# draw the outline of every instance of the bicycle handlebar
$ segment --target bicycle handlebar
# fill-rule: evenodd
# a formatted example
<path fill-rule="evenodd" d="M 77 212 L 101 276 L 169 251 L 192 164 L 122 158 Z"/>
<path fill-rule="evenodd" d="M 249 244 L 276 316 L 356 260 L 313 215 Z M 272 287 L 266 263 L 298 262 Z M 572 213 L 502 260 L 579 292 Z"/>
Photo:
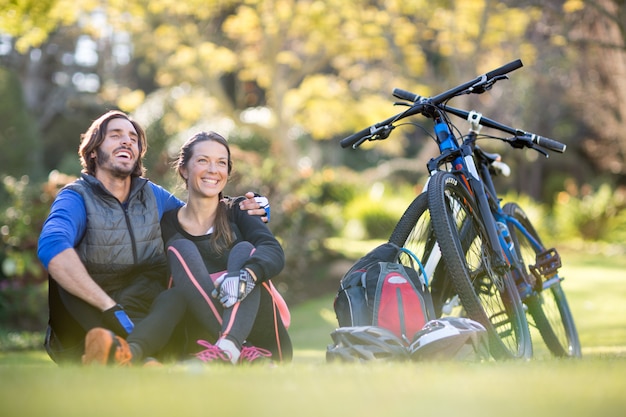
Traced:
<path fill-rule="evenodd" d="M 566 149 L 566 145 L 558 141 L 538 135 L 510 127 L 485 117 L 482 116 L 479 123 L 484 126 L 496 129 L 515 136 L 515 138 L 512 142 L 516 141 L 524 143 L 525 142 L 531 142 L 526 144 L 527 146 L 533 143 L 543 148 L 560 153 L 564 153 Z M 471 112 L 454 108 L 446 105 L 441 105 L 442 109 L 461 118 L 467 119 Z"/>
<path fill-rule="evenodd" d="M 431 98 L 428 101 L 433 104 L 437 105 L 467 90 L 468 93 L 476 92 L 480 93 L 485 91 L 497 78 L 522 67 L 523 65 L 521 60 L 517 59 L 474 79 Z"/>
<path fill-rule="evenodd" d="M 377 123 L 371 126 L 353 134 L 341 140 L 340 143 L 341 147 L 346 148 L 352 146 L 356 147 L 369 138 L 374 137 L 379 133 L 390 130 L 390 124 L 396 121 L 414 114 L 418 114 L 423 110 L 424 106 L 423 104 L 418 104 L 411 107 L 407 110 L 399 114 Z"/>
<path fill-rule="evenodd" d="M 522 62 L 518 59 L 502 66 L 463 84 L 446 91 L 436 96 L 429 98 L 423 98 L 413 93 L 399 89 L 394 89 L 393 93 L 396 97 L 415 103 L 408 110 L 381 122 L 375 124 L 351 135 L 341 140 L 340 143 L 341 147 L 346 148 L 351 146 L 356 147 L 369 138 L 375 137 L 377 133 L 385 129 L 386 126 L 393 122 L 411 115 L 421 113 L 424 109 L 426 105 L 436 106 L 449 99 L 464 92 L 472 93 L 473 92 L 478 93 L 482 92 L 497 80 L 497 78 L 506 74 L 523 66 Z"/>
<path fill-rule="evenodd" d="M 523 65 L 522 60 L 518 59 L 513 61 L 487 73 L 484 76 L 488 79 L 492 79 L 502 75 L 506 74 L 522 67 Z"/>
<path fill-rule="evenodd" d="M 366 140 L 377 137 L 386 138 L 392 128 L 392 123 L 409 116 L 423 112 L 426 107 L 436 107 L 465 119 L 469 116 L 469 112 L 447 106 L 443 102 L 463 93 L 481 93 L 491 87 L 493 83 L 507 74 L 523 66 L 522 61 L 517 59 L 463 84 L 430 98 L 425 98 L 416 94 L 403 89 L 395 88 L 392 93 L 394 97 L 414 103 L 411 107 L 405 111 L 344 138 L 340 142 L 341 148 L 356 147 Z M 532 144 L 561 153 L 565 151 L 566 145 L 555 140 L 510 127 L 490 119 L 482 117 L 480 121 L 481 125 L 492 128 L 514 135 L 515 139 L 510 141 L 512 146 L 527 146 L 533 148 Z"/>

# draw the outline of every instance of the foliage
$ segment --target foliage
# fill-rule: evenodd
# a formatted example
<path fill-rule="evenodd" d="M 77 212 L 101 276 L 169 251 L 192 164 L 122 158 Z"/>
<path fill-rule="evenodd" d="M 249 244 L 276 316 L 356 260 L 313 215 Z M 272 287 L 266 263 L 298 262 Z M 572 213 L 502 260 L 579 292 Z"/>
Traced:
<path fill-rule="evenodd" d="M 39 350 L 42 348 L 43 344 L 44 335 L 42 331 L 26 331 L 22 330 L 18 331 L 6 331 L 6 329 L 0 329 L 0 352 L 17 351 L 24 351 Z"/>
<path fill-rule="evenodd" d="M 626 189 L 617 189 L 605 183 L 594 189 L 589 184 L 578 188 L 571 182 L 567 189 L 558 194 L 554 208 L 554 221 L 558 235 L 563 239 L 578 238 L 587 241 L 601 241 L 619 243 L 626 241 Z"/>
<path fill-rule="evenodd" d="M 343 216 L 347 219 L 347 225 L 343 232 L 344 236 L 356 240 L 388 239 L 396 224 L 411 201 L 411 194 L 396 188 L 392 188 L 393 192 L 389 191 L 391 184 L 384 184 L 380 182 L 376 182 L 367 189 L 361 190 L 357 196 L 346 205 Z"/>
<path fill-rule="evenodd" d="M 0 123 L 0 170 L 0 174 L 19 176 L 25 174 L 41 174 L 41 162 L 38 158 L 38 152 L 32 152 L 36 144 L 36 124 L 24 105 L 23 92 L 16 74 L 0 66 L 0 92 L 3 98 L 0 102 L 0 112 L 2 119 L 11 123 Z"/>
<path fill-rule="evenodd" d="M 288 188 L 277 188 L 270 196 L 270 201 L 278 202 L 270 226 L 283 245 L 287 260 L 285 269 L 277 281 L 289 302 L 299 302 L 316 294 L 327 292 L 329 277 L 320 266 L 326 266 L 339 256 L 326 248 L 325 241 L 327 237 L 336 235 L 343 225 L 341 208 L 352 197 L 354 190 L 336 170 L 328 169 L 317 172 L 304 168 L 297 179 L 283 182 Z"/>
<path fill-rule="evenodd" d="M 557 193 L 552 204 L 542 204 L 526 195 L 509 192 L 503 198 L 502 204 L 511 201 L 518 203 L 522 208 L 544 240 L 546 245 L 559 246 L 565 243 L 575 241 L 591 243 L 598 242 L 621 244 L 626 241 L 626 193 L 624 189 L 614 187 L 607 183 L 601 183 L 596 187 L 586 184 L 579 188 L 573 180 L 567 180 L 565 188 Z"/>
<path fill-rule="evenodd" d="M 49 208 L 49 195 L 41 192 L 37 186 L 33 187 L 29 185 L 29 177 L 24 176 L 18 180 L 7 175 L 3 180 L 4 189 L 8 196 L 1 208 L 0 217 L 0 232 L 2 240 L 1 252 L 4 257 L 2 268 L 2 272 L 5 277 L 15 277 L 27 283 L 41 282 L 45 276 L 41 267 L 36 258 L 36 249 L 39 230 Z"/>
<path fill-rule="evenodd" d="M 52 175 L 46 187 L 42 189 L 37 185 L 32 185 L 27 176 L 18 179 L 8 176 L 3 179 L 4 192 L 7 196 L 0 207 L 0 260 L 1 264 L 0 277 L 0 327 L 11 329 L 42 329 L 46 318 L 47 295 L 46 274 L 37 257 L 37 241 L 43 220 L 47 213 L 51 199 L 56 192 L 55 180 L 58 176 Z"/>
<path fill-rule="evenodd" d="M 31 331 L 42 331 L 45 329 L 47 320 L 47 302 L 48 288 L 47 283 L 30 284 L 22 282 L 18 280 L 7 280 L 0 282 L 0 328 L 7 330 L 16 331 L 30 330 Z"/>

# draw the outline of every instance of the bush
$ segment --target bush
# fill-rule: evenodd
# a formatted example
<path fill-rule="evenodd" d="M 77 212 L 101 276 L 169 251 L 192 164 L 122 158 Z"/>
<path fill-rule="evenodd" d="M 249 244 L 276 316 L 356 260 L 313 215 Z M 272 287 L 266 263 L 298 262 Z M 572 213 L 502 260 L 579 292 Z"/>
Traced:
<path fill-rule="evenodd" d="M 388 239 L 395 226 L 413 197 L 411 192 L 404 193 L 400 190 L 394 190 L 394 194 L 390 195 L 386 191 L 387 187 L 381 183 L 374 183 L 370 189 L 360 193 L 347 205 L 344 211 L 344 216 L 348 221 L 343 232 L 344 236 L 353 239 Z"/>
<path fill-rule="evenodd" d="M 27 175 L 17 179 L 6 175 L 3 180 L 5 198 L 0 210 L 0 328 L 11 329 L 42 330 L 45 326 L 47 299 L 46 272 L 38 260 L 36 252 L 38 238 L 42 223 L 49 208 L 50 198 L 57 190 L 43 191 L 39 185 L 31 184 Z"/>
<path fill-rule="evenodd" d="M 47 312 L 47 294 L 48 292 L 47 283 L 34 284 L 30 283 L 23 283 L 18 280 L 5 280 L 0 285 L 0 328 L 7 330 L 19 330 L 42 331 L 46 328 Z"/>
<path fill-rule="evenodd" d="M 607 184 L 602 184 L 595 190 L 590 186 L 586 185 L 579 188 L 570 183 L 566 190 L 558 194 L 554 205 L 553 216 L 556 232 L 561 239 L 579 238 L 591 241 L 602 241 L 616 243 L 623 243 L 626 239 L 626 190 L 615 189 Z"/>

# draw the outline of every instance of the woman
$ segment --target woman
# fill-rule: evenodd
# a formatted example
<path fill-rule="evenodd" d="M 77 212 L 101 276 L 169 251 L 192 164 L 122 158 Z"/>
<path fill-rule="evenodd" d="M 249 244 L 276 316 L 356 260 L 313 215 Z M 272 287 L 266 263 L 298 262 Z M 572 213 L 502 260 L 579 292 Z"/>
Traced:
<path fill-rule="evenodd" d="M 228 206 L 222 201 L 223 193 L 232 169 L 230 149 L 226 139 L 214 132 L 202 132 L 195 135 L 182 146 L 175 170 L 183 180 L 188 191 L 188 198 L 185 205 L 164 215 L 161 224 L 174 287 L 184 294 L 188 308 L 199 323 L 212 337 L 214 344 L 203 340 L 197 342 L 206 349 L 196 355 L 203 361 L 225 361 L 236 363 L 269 356 L 276 361 L 292 360 L 292 345 L 286 328 L 289 324 L 285 303 L 268 280 L 280 272 L 284 266 L 284 253 L 279 243 L 262 220 L 239 209 L 237 204 Z"/>
<path fill-rule="evenodd" d="M 83 363 L 128 365 L 145 361 L 148 356 L 162 352 L 180 322 L 191 313 L 191 320 L 185 320 L 186 329 L 194 334 L 200 331 L 212 341 L 197 340 L 204 349 L 195 355 L 204 362 L 244 363 L 268 358 L 274 361 L 290 361 L 292 357 L 292 345 L 287 330 L 289 323 L 289 313 L 286 305 L 269 280 L 284 268 L 284 253 L 279 243 L 259 216 L 251 215 L 237 204 L 240 200 L 230 201 L 223 199 L 223 192 L 233 167 L 229 145 L 223 137 L 213 132 L 201 132 L 189 139 L 182 147 L 176 165 L 176 170 L 185 183 L 188 193 L 187 202 L 182 206 L 165 213 L 161 221 L 161 229 L 171 273 L 172 287 L 159 295 L 146 318 L 134 328 L 126 340 L 103 328 L 92 329 L 87 335 Z"/>

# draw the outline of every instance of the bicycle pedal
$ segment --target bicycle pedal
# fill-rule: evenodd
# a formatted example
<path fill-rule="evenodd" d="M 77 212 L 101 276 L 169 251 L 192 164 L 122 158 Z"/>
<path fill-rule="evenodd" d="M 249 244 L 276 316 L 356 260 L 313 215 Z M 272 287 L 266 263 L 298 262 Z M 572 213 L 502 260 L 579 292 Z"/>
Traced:
<path fill-rule="evenodd" d="M 534 266 L 542 276 L 549 277 L 553 276 L 562 265 L 560 257 L 558 253 L 555 248 L 550 248 L 536 255 L 536 263 Z"/>

